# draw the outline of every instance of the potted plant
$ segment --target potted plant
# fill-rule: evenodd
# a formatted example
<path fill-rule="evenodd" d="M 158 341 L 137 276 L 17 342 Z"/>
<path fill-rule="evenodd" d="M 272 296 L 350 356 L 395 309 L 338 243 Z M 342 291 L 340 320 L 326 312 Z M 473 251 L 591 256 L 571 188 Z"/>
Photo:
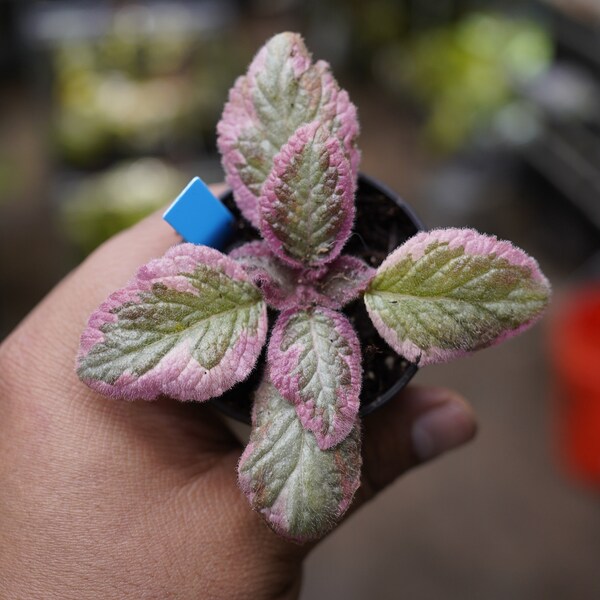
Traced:
<path fill-rule="evenodd" d="M 355 218 L 355 196 L 360 156 L 356 143 L 359 128 L 355 108 L 324 62 L 313 63 L 299 34 L 285 33 L 273 37 L 257 54 L 246 75 L 236 80 L 218 127 L 219 145 L 228 182 L 241 212 L 260 233 L 263 241 L 249 241 L 227 255 L 213 248 L 183 243 L 142 267 L 126 287 L 112 294 L 92 315 L 82 336 L 78 362 L 78 377 L 100 393 L 127 399 L 153 399 L 162 394 L 181 400 L 203 401 L 220 396 L 252 373 L 270 332 L 267 307 L 277 312 L 267 345 L 265 369 L 253 402 L 251 438 L 238 464 L 240 486 L 252 505 L 275 531 L 298 542 L 318 538 L 333 526 L 346 511 L 359 484 L 361 463 L 359 406 L 362 378 L 360 341 L 343 308 L 361 297 L 374 326 L 390 347 L 413 364 L 423 365 L 449 360 L 513 336 L 540 318 L 551 291 L 535 260 L 509 243 L 468 229 L 443 229 L 417 233 L 391 252 L 377 267 L 342 252 L 350 236 Z"/>
<path fill-rule="evenodd" d="M 424 228 L 410 208 L 393 192 L 377 181 L 359 172 L 355 201 L 356 212 L 354 234 L 350 236 L 344 248 L 344 253 L 360 259 L 368 265 L 378 266 L 392 250 Z M 419 367 L 401 356 L 385 343 L 375 328 L 362 301 L 354 300 L 345 305 L 343 311 L 357 333 L 361 342 L 363 378 L 360 400 L 359 416 L 364 416 L 375 410 L 393 398 L 412 379 Z M 222 412 L 233 419 L 247 424 L 251 424 L 252 397 L 262 378 L 265 361 L 259 359 L 258 366 L 248 378 L 211 402 Z M 226 248 L 230 254 L 246 243 L 260 239 L 260 235 L 256 228 L 243 218 L 235 202 L 233 192 L 229 191 L 219 197 L 236 218 L 233 242 Z"/>

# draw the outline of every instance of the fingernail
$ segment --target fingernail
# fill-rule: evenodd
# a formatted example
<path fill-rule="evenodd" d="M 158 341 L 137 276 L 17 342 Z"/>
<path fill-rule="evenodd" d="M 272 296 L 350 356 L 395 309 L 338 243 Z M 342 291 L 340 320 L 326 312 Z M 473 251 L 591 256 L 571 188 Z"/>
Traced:
<path fill-rule="evenodd" d="M 462 402 L 452 399 L 448 399 L 442 403 L 421 414 L 413 424 L 411 433 L 414 452 L 420 461 L 429 460 L 447 451 L 457 447 L 467 442 L 473 437 L 476 428 L 473 416 L 469 409 Z"/>

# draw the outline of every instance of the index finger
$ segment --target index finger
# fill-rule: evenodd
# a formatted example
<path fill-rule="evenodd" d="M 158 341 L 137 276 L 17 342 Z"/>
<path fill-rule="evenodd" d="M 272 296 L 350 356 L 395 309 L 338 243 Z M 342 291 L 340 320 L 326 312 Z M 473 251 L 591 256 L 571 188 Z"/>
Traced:
<path fill-rule="evenodd" d="M 170 247 L 182 241 L 181 237 L 175 231 L 162 217 L 164 208 L 147 217 L 135 225 L 111 238 L 90 255 L 73 274 L 77 282 L 85 286 L 88 293 L 84 301 L 90 311 L 116 289 L 126 284 L 134 275 L 137 269 L 151 259 L 160 257 Z M 227 188 L 223 183 L 209 186 L 214 195 L 221 195 Z M 91 281 L 95 282 L 92 288 L 88 287 Z"/>

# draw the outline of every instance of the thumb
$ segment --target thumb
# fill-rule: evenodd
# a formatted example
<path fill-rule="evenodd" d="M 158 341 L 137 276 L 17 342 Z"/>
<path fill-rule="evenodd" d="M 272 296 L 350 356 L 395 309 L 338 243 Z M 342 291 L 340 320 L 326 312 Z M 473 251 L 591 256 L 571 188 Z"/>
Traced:
<path fill-rule="evenodd" d="M 367 501 L 405 472 L 471 440 L 476 432 L 476 420 L 470 405 L 457 393 L 443 388 L 421 387 L 409 387 L 404 390 L 392 401 L 375 413 L 366 417 L 364 421 L 363 454 L 363 481 L 354 504 L 354 510 Z"/>

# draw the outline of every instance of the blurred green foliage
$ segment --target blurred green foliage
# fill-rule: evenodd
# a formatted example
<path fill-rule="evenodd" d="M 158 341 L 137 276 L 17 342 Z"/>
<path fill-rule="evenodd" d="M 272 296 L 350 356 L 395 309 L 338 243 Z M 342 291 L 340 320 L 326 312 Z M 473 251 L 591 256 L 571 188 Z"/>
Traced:
<path fill-rule="evenodd" d="M 554 51 L 551 38 L 541 25 L 534 22 L 495 14 L 474 13 L 468 15 L 454 24 L 423 31 L 402 42 L 391 45 L 381 55 L 377 68 L 378 74 L 389 87 L 404 94 L 412 95 L 427 108 L 426 134 L 440 151 L 453 151 L 466 143 L 483 130 L 498 111 L 511 104 L 518 95 L 519 87 L 531 80 L 549 67 Z"/>
<path fill-rule="evenodd" d="M 0 205 L 7 202 L 20 192 L 25 182 L 24 174 L 20 165 L 7 153 L 0 149 Z"/>
<path fill-rule="evenodd" d="M 212 141 L 216 124 L 229 87 L 242 66 L 244 52 L 237 46 L 232 48 L 216 37 L 194 37 L 190 34 L 142 35 L 114 31 L 98 40 L 73 40 L 62 42 L 53 52 L 55 79 L 55 137 L 61 155 L 68 163 L 84 166 L 101 162 L 105 157 L 143 154 L 168 148 L 177 150 L 177 146 L 199 147 L 205 138 Z"/>
<path fill-rule="evenodd" d="M 60 207 L 61 228 L 80 254 L 86 255 L 104 241 L 121 230 L 132 225 L 150 213 L 162 207 L 180 193 L 188 179 L 185 174 L 157 159 L 142 159 L 120 164 L 99 175 L 89 176 L 66 198 Z"/>

